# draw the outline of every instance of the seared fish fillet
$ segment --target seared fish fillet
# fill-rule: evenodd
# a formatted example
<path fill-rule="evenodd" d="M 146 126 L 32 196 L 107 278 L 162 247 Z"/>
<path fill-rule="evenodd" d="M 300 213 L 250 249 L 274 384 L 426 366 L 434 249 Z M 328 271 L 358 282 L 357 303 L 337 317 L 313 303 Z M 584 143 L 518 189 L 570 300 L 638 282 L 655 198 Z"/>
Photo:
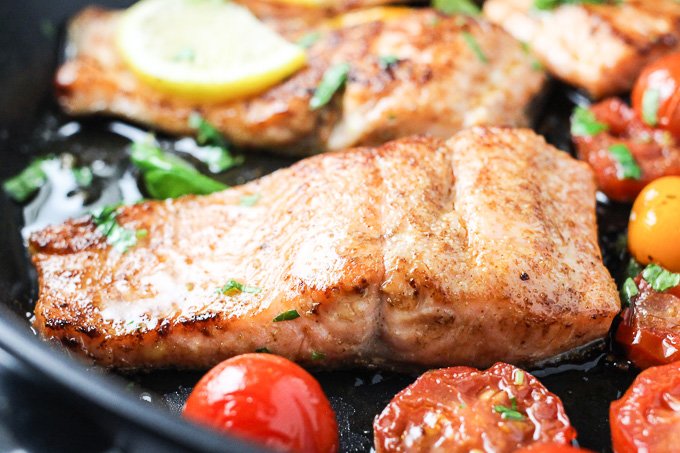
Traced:
<path fill-rule="evenodd" d="M 592 97 L 597 98 L 615 94 L 629 90 L 644 66 L 662 55 L 678 49 L 680 37 L 680 3 L 674 0 L 627 0 L 623 2 L 612 1 L 607 4 L 591 4 L 563 5 L 549 11 L 541 11 L 534 8 L 534 0 L 487 0 L 484 5 L 484 14 L 491 21 L 501 26 L 519 40 L 527 43 L 545 66 L 558 77 L 589 92 Z"/>
<path fill-rule="evenodd" d="M 446 138 L 462 128 L 477 125 L 523 125 L 527 123 L 526 108 L 543 84 L 545 74 L 532 68 L 531 59 L 514 39 L 497 27 L 473 18 L 443 16 L 429 9 L 414 10 L 404 16 L 383 22 L 376 21 L 325 32 L 309 51 L 309 65 L 284 82 L 255 97 L 216 105 L 199 106 L 157 92 L 144 85 L 123 64 L 113 43 L 114 30 L 120 13 L 89 8 L 75 18 L 70 27 L 71 57 L 58 71 L 56 78 L 59 102 L 67 112 L 78 115 L 100 113 L 117 115 L 175 134 L 191 133 L 187 123 L 191 111 L 198 111 L 236 145 L 282 151 L 304 156 L 328 149 L 335 150 L 358 144 L 378 144 L 391 139 L 412 134 L 425 133 Z M 351 62 L 351 69 L 344 93 L 336 95 L 334 102 L 318 110 L 310 110 L 309 102 L 325 71 L 339 62 Z M 381 66 L 380 56 L 398 56 L 399 62 Z M 480 49 L 479 55 L 471 42 L 476 42 Z"/>
<path fill-rule="evenodd" d="M 528 129 L 476 128 L 461 132 L 447 142 L 434 138 L 405 138 L 377 148 L 361 148 L 313 157 L 250 183 L 211 195 L 150 202 L 120 208 L 119 222 L 127 228 L 148 230 L 148 235 L 124 254 L 110 247 L 88 217 L 48 228 L 30 237 L 30 247 L 39 275 L 40 295 L 35 310 L 34 326 L 44 338 L 56 340 L 84 353 L 103 365 L 119 367 L 208 367 L 228 357 L 262 348 L 302 363 L 325 367 L 357 365 L 411 365 L 433 367 L 464 364 L 485 367 L 501 359 L 515 363 L 533 363 L 605 336 L 619 308 L 617 289 L 601 260 L 596 233 L 594 176 L 588 166 L 558 151 Z M 217 290 L 233 279 L 249 288 L 224 294 Z M 262 198 L 253 206 L 241 206 L 240 199 L 257 193 Z M 314 352 L 324 354 L 324 360 L 312 361 Z M 274 322 L 282 313 L 284 318 L 298 318 Z"/>

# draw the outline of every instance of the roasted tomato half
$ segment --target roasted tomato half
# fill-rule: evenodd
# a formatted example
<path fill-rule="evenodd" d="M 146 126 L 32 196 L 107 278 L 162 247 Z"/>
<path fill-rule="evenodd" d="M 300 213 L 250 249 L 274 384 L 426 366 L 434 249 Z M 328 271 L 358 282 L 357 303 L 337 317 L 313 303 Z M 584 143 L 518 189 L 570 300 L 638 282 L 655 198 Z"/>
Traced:
<path fill-rule="evenodd" d="M 584 116 L 592 115 L 589 128 L 582 126 L 580 134 L 572 134 L 578 152 L 579 158 L 589 163 L 594 170 L 598 186 L 610 199 L 617 201 L 632 201 L 641 190 L 650 182 L 663 176 L 680 175 L 680 143 L 667 131 L 650 127 L 642 122 L 631 108 L 620 99 L 612 98 L 593 105 Z M 572 117 L 572 132 L 575 119 Z"/>
<path fill-rule="evenodd" d="M 648 65 L 639 76 L 634 87 L 631 98 L 633 106 L 639 118 L 652 127 L 657 127 L 670 131 L 675 137 L 680 138 L 680 51 L 663 57 Z"/>
<path fill-rule="evenodd" d="M 430 371 L 424 374 L 411 385 L 396 395 L 374 422 L 375 449 L 379 452 L 424 452 L 428 451 L 467 452 L 478 449 L 482 451 L 511 452 L 534 443 L 552 442 L 567 446 L 576 436 L 559 398 L 550 392 L 530 374 L 511 365 L 499 363 L 485 371 L 467 367 L 456 367 Z"/>
<path fill-rule="evenodd" d="M 251 440 L 280 451 L 333 453 L 338 449 L 338 431 L 334 413 L 318 382 L 302 368 L 285 358 L 269 354 L 246 354 L 226 360 L 212 369 L 200 380 L 187 400 L 183 415 L 196 422 Z"/>
<path fill-rule="evenodd" d="M 521 448 L 514 453 L 593 453 L 589 450 L 562 444 L 554 443 L 536 443 L 527 447 Z"/>
<path fill-rule="evenodd" d="M 625 308 L 622 314 L 622 319 L 615 336 L 617 342 L 623 346 L 628 356 L 638 367 L 643 368 L 664 364 L 680 360 L 680 285 L 660 293 L 655 291 L 650 284 L 639 275 L 635 280 L 638 293 L 630 299 L 630 306 Z"/>
<path fill-rule="evenodd" d="M 661 453 L 678 452 L 680 447 L 680 361 L 671 364 L 647 369 L 638 376 L 622 398 L 612 403 L 610 407 L 610 420 L 613 448 L 616 453 L 634 453 L 638 452 Z"/>

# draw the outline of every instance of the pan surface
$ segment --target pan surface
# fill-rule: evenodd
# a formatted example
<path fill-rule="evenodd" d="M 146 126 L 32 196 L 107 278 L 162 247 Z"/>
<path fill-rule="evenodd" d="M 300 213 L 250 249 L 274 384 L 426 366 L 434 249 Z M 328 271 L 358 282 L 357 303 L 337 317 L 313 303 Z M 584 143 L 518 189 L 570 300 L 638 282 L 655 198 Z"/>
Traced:
<path fill-rule="evenodd" d="M 59 37 L 65 20 L 91 1 L 29 1 L 0 4 L 0 180 L 16 174 L 36 155 L 53 155 L 97 168 L 95 182 L 87 192 L 77 191 L 64 182 L 64 172 L 57 164 L 48 171 L 50 181 L 28 205 L 20 206 L 0 195 L 0 304 L 17 316 L 2 315 L 0 322 L 0 344 L 26 366 L 27 373 L 43 386 L 52 386 L 66 392 L 73 403 L 95 408 L 102 425 L 113 421 L 132 438 L 137 435 L 142 443 L 129 442 L 123 451 L 136 451 L 138 445 L 146 445 L 140 451 L 179 449 L 245 451 L 253 447 L 217 436 L 184 423 L 176 417 L 201 372 L 165 371 L 119 376 L 112 383 L 100 369 L 85 366 L 41 344 L 30 330 L 29 318 L 36 295 L 35 275 L 25 251 L 24 237 L 30 230 L 80 214 L 96 206 L 138 196 L 135 176 L 129 169 L 126 150 L 130 136 L 144 132 L 133 125 L 110 119 L 74 120 L 60 113 L 51 96 L 53 71 L 58 57 Z M 561 397 L 579 436 L 580 445 L 597 451 L 610 452 L 608 415 L 609 403 L 620 396 L 632 381 L 637 372 L 608 345 L 603 344 L 578 358 L 533 371 L 549 389 Z M 338 416 L 342 452 L 369 451 L 372 446 L 372 420 L 396 393 L 414 380 L 417 375 L 369 370 L 314 372 L 326 392 Z M 541 111 L 537 115 L 536 127 L 550 142 L 569 151 L 568 117 L 578 93 L 553 81 Z M 628 257 L 618 246 L 619 235 L 625 232 L 629 206 L 599 203 L 600 240 L 607 266 L 618 281 Z M 228 185 L 240 184 L 290 164 L 293 160 L 262 153 L 248 153 L 245 165 L 220 176 Z M 123 7 L 130 1 L 98 1 L 106 6 Z M 171 145 L 172 139 L 160 136 L 162 142 Z"/>

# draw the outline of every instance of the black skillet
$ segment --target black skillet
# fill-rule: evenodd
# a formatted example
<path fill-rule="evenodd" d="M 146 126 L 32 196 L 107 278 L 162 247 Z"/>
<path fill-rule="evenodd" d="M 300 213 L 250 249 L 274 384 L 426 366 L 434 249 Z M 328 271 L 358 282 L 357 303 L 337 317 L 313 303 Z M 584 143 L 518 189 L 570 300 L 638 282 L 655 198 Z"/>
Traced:
<path fill-rule="evenodd" d="M 201 372 L 166 371 L 120 376 L 84 364 L 40 342 L 32 332 L 28 320 L 36 294 L 35 274 L 27 257 L 20 229 L 45 219 L 54 221 L 70 207 L 119 197 L 118 179 L 128 176 L 126 154 L 126 124 L 108 119 L 73 120 L 60 113 L 52 98 L 52 79 L 64 21 L 93 0 L 30 0 L 12 3 L 6 0 L 0 6 L 0 179 L 4 179 L 22 170 L 34 155 L 67 153 L 83 164 L 97 163 L 109 176 L 98 178 L 87 193 L 70 192 L 53 180 L 26 206 L 19 206 L 0 194 L 0 348 L 0 365 L 13 370 L 15 378 L 25 383 L 26 395 L 13 394 L 8 406 L 0 404 L 0 420 L 34 451 L 258 451 L 255 447 L 187 424 L 176 416 Z M 607 344 L 576 359 L 533 371 L 548 388 L 560 396 L 579 435 L 580 445 L 598 451 L 610 451 L 608 416 L 609 403 L 623 393 L 637 373 Z M 328 395 L 339 419 L 342 451 L 369 451 L 372 446 L 372 420 L 398 391 L 414 380 L 416 376 L 376 371 L 352 370 L 315 373 Z M 553 81 L 544 104 L 537 115 L 536 128 L 557 146 L 569 151 L 568 115 L 579 94 Z M 619 234 L 624 233 L 629 206 L 598 204 L 600 238 L 606 264 L 619 279 L 626 256 L 618 245 Z M 220 175 L 227 184 L 237 184 L 290 164 L 292 160 L 261 153 L 248 155 L 245 166 Z M 98 1 L 110 7 L 124 7 L 131 1 Z M 38 404 L 31 409 L 7 410 L 23 403 Z"/>

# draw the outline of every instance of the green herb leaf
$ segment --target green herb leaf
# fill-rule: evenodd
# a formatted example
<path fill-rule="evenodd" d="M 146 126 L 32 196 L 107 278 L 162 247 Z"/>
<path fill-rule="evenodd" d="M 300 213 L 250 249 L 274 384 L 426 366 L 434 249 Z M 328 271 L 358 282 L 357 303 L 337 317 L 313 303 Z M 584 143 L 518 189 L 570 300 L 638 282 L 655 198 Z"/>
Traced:
<path fill-rule="evenodd" d="M 517 385 L 523 385 L 525 378 L 525 372 L 522 370 L 518 370 L 515 375 L 514 384 Z"/>
<path fill-rule="evenodd" d="M 555 0 L 534 0 L 534 8 L 541 10 L 550 10 L 562 5 L 573 4 L 571 5 L 588 4 L 605 4 L 609 3 L 614 4 L 620 4 L 622 0 Z"/>
<path fill-rule="evenodd" d="M 72 169 L 72 173 L 76 182 L 78 186 L 82 188 L 86 188 L 90 187 L 93 181 L 93 175 L 92 170 L 88 167 L 77 167 Z"/>
<path fill-rule="evenodd" d="M 279 322 L 293 320 L 299 318 L 300 316 L 297 310 L 293 309 L 281 313 L 274 318 L 272 322 Z"/>
<path fill-rule="evenodd" d="M 480 9 L 475 3 L 470 0 L 433 0 L 432 6 L 437 10 L 445 14 L 464 14 L 476 16 L 482 13 Z"/>
<path fill-rule="evenodd" d="M 315 351 L 312 351 L 311 355 L 311 359 L 314 361 L 324 360 L 326 357 L 326 355 L 324 353 Z"/>
<path fill-rule="evenodd" d="M 194 61 L 196 57 L 194 49 L 188 48 L 184 48 L 176 53 L 176 54 L 172 56 L 171 61 L 178 62 L 186 62 L 190 63 Z"/>
<path fill-rule="evenodd" d="M 350 65 L 347 63 L 339 63 L 326 70 L 309 103 L 310 107 L 315 110 L 327 104 L 331 100 L 333 96 L 346 82 L 350 69 Z"/>
<path fill-rule="evenodd" d="M 620 292 L 623 301 L 625 306 L 629 306 L 631 299 L 639 293 L 638 287 L 633 279 L 629 277 L 625 280 Z"/>
<path fill-rule="evenodd" d="M 516 400 L 513 404 L 513 407 L 509 407 L 502 405 L 494 405 L 493 409 L 496 413 L 500 413 L 503 419 L 520 421 L 526 418 L 517 410 L 516 405 Z"/>
<path fill-rule="evenodd" d="M 392 66 L 399 62 L 399 58 L 393 55 L 383 55 L 378 58 L 380 67 L 384 70 L 387 69 Z"/>
<path fill-rule="evenodd" d="M 652 287 L 656 292 L 662 292 L 674 287 L 680 285 L 680 273 L 673 273 L 656 264 L 649 264 L 642 272 L 642 276 Z"/>
<path fill-rule="evenodd" d="M 131 160 L 134 165 L 141 170 L 147 191 L 152 198 L 159 199 L 175 198 L 189 194 L 198 194 L 203 195 L 227 189 L 227 186 L 218 181 L 203 175 L 186 161 L 162 150 L 157 144 L 149 141 L 136 142 L 132 145 Z"/>
<path fill-rule="evenodd" d="M 21 173 L 7 180 L 3 184 L 3 189 L 13 200 L 20 203 L 27 200 L 39 189 L 46 183 L 47 177 L 42 168 L 45 159 L 36 159 L 29 164 Z"/>
<path fill-rule="evenodd" d="M 230 153 L 227 142 L 219 131 L 199 114 L 193 111 L 189 118 L 189 126 L 197 131 L 196 139 L 197 143 L 204 146 L 194 155 L 207 165 L 212 173 L 218 173 L 243 164 L 244 160 L 243 156 L 234 156 Z"/>
<path fill-rule="evenodd" d="M 660 93 L 658 89 L 647 88 L 643 94 L 642 101 L 642 120 L 648 125 L 654 127 L 658 125 L 658 112 L 660 101 Z"/>
<path fill-rule="evenodd" d="M 261 196 L 260 194 L 256 193 L 257 194 L 245 195 L 240 198 L 240 206 L 251 207 L 253 206 L 260 200 Z"/>
<path fill-rule="evenodd" d="M 572 136 L 593 136 L 606 131 L 609 129 L 608 125 L 603 123 L 599 122 L 593 112 L 587 108 L 580 106 L 576 106 L 571 117 L 571 132 Z"/>
<path fill-rule="evenodd" d="M 261 347 L 263 348 L 258 348 L 254 351 L 257 353 L 271 353 L 269 349 L 265 347 Z"/>
<path fill-rule="evenodd" d="M 222 287 L 218 291 L 223 294 L 228 295 L 233 295 L 241 292 L 246 293 L 256 294 L 262 291 L 259 287 L 247 286 L 238 282 L 235 280 L 231 279 Z"/>
<path fill-rule="evenodd" d="M 619 180 L 628 179 L 640 180 L 642 173 L 641 169 L 638 165 L 628 147 L 624 144 L 619 143 L 610 146 L 608 150 L 617 163 L 617 176 Z"/>
<path fill-rule="evenodd" d="M 643 268 L 634 258 L 631 258 L 627 266 L 626 271 L 626 276 L 632 278 L 634 278 L 642 272 Z"/>
<path fill-rule="evenodd" d="M 107 243 L 119 252 L 124 253 L 137 244 L 138 237 L 147 235 L 149 233 L 145 230 L 135 230 L 126 228 L 120 225 L 117 220 L 119 204 L 115 204 L 97 209 L 91 212 L 93 222 L 97 227 L 98 231 L 107 238 Z"/>
<path fill-rule="evenodd" d="M 468 46 L 473 52 L 481 62 L 485 63 L 485 64 L 489 62 L 488 58 L 480 47 L 478 42 L 472 34 L 466 31 L 462 32 L 462 36 Z"/>
<path fill-rule="evenodd" d="M 308 33 L 303 36 L 297 41 L 297 45 L 305 49 L 309 48 L 318 41 L 321 37 L 321 33 L 318 31 L 314 31 L 309 33 Z"/>

